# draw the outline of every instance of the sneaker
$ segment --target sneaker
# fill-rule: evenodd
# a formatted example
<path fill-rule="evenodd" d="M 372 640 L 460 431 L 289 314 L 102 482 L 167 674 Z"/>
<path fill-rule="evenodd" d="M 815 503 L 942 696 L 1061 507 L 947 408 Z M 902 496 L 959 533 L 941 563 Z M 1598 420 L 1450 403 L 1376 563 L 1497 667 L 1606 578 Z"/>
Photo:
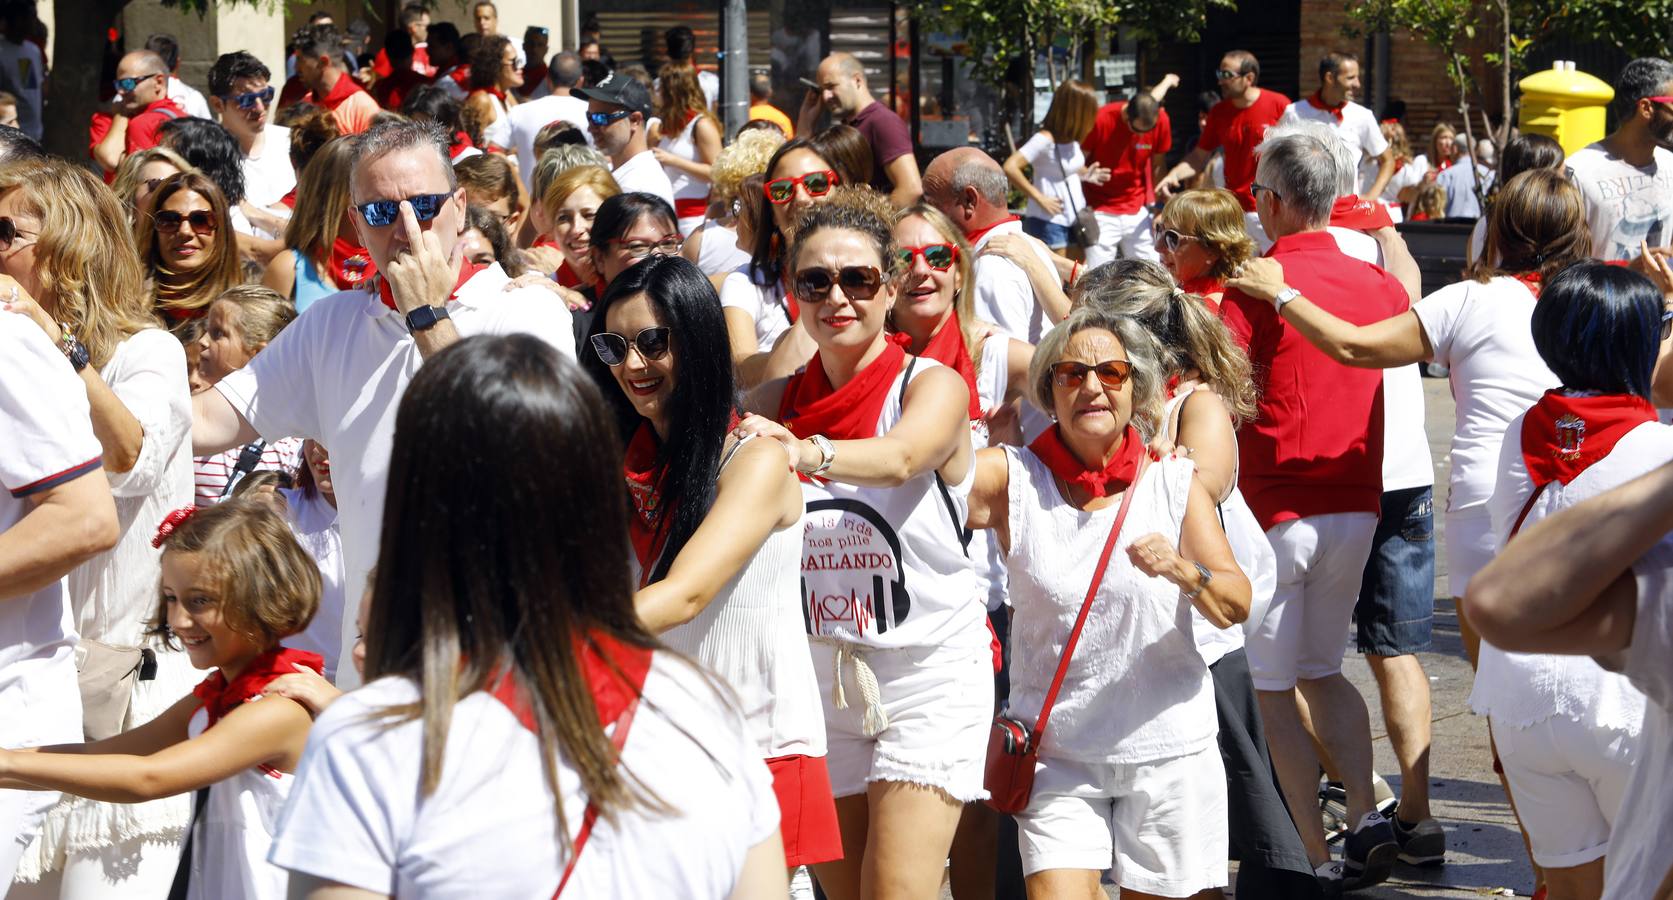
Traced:
<path fill-rule="evenodd" d="M 1321 896 L 1326 900 L 1334 900 L 1342 895 L 1343 887 L 1343 863 L 1332 860 L 1321 864 L 1315 868 L 1315 876 L 1319 885 Z"/>
<path fill-rule="evenodd" d="M 1400 851 L 1393 828 L 1388 819 L 1378 812 L 1371 812 L 1362 817 L 1357 826 L 1345 839 L 1343 856 L 1344 890 L 1355 890 L 1383 882 L 1389 877 Z"/>
<path fill-rule="evenodd" d="M 1400 848 L 1398 857 L 1401 862 L 1417 866 L 1432 866 L 1444 864 L 1446 844 L 1444 829 L 1432 818 L 1426 818 L 1411 826 L 1407 826 L 1396 816 L 1391 820 L 1395 836 Z"/>
<path fill-rule="evenodd" d="M 1333 843 L 1340 840 L 1348 830 L 1346 794 L 1342 782 L 1328 781 L 1321 786 L 1319 793 L 1321 811 L 1327 841 Z M 1374 808 L 1385 817 L 1392 818 L 1399 802 L 1390 785 L 1379 775 L 1373 773 Z"/>

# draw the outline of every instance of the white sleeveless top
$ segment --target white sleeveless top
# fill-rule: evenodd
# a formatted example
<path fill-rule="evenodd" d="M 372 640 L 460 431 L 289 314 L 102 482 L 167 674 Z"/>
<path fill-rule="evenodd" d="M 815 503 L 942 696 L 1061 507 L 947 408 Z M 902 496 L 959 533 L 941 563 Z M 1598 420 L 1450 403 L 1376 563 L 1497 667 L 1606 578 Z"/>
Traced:
<path fill-rule="evenodd" d="M 1136 537 L 1159 532 L 1177 545 L 1195 467 L 1187 458 L 1172 457 L 1150 464 L 1138 484 L 1127 516 L 1055 705 L 1040 756 L 1101 763 L 1135 763 L 1192 753 L 1215 744 L 1218 722 L 1210 675 L 1193 639 L 1189 600 L 1166 578 L 1145 576 L 1129 559 L 1126 549 Z M 1009 584 L 1012 609 L 1010 714 L 1032 724 L 1039 712 L 1119 508 L 1118 502 L 1090 512 L 1074 508 L 1059 490 L 1048 466 L 1028 449 L 1006 448 L 1009 472 Z"/>
<path fill-rule="evenodd" d="M 772 533 L 747 563 L 693 620 L 660 635 L 669 647 L 691 657 L 721 677 L 734 690 L 751 737 L 760 748 L 763 760 L 788 755 L 824 756 L 827 750 L 819 690 L 804 632 L 798 598 L 803 521 Z M 736 444 L 721 467 L 726 465 L 749 438 Z"/>
<path fill-rule="evenodd" d="M 984 419 L 971 422 L 973 449 L 982 449 L 991 446 L 986 418 L 1003 403 L 1009 386 L 1008 356 L 1010 337 L 1002 332 L 996 332 L 982 342 L 980 362 L 976 374 L 976 388 Z M 989 611 L 995 611 L 1003 607 L 1006 601 L 1005 558 L 990 528 L 973 531 L 970 546 L 970 556 L 974 562 L 977 579 Z"/>
<path fill-rule="evenodd" d="M 664 169 L 669 179 L 675 199 L 699 199 L 707 197 L 710 192 L 710 183 L 694 177 L 683 169 L 664 165 Z M 671 154 L 694 162 L 698 160 L 694 132 L 701 115 L 694 115 L 680 133 L 672 136 L 664 135 L 660 141 L 660 147 Z"/>
<path fill-rule="evenodd" d="M 266 862 L 279 816 L 295 779 L 294 775 L 251 768 L 211 785 L 201 816 L 193 825 L 193 841 L 188 900 L 217 900 L 234 897 L 250 900 L 285 900 L 288 888 L 288 871 Z M 199 737 L 208 727 L 208 710 L 199 707 L 188 724 L 189 738 Z"/>
<path fill-rule="evenodd" d="M 710 218 L 702 224 L 703 236 L 699 249 L 698 267 L 704 275 L 709 276 L 732 272 L 748 265 L 751 260 L 750 253 L 738 247 L 736 229 L 727 227 Z"/>
<path fill-rule="evenodd" d="M 864 487 L 835 482 L 802 485 L 807 507 L 803 552 L 801 593 L 808 634 L 880 649 L 935 646 L 951 649 L 986 649 L 989 645 L 983 599 L 972 564 L 961 541 L 975 465 L 958 484 L 942 483 L 933 469 L 893 488 Z M 906 378 L 915 378 L 941 364 L 920 357 L 894 379 L 874 433 L 882 437 L 900 420 Z"/>

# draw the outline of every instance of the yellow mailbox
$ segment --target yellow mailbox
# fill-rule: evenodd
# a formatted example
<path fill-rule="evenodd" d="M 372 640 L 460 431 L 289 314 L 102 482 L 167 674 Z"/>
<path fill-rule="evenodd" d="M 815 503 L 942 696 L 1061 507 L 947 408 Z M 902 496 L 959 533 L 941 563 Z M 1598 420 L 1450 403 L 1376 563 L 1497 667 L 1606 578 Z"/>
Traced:
<path fill-rule="evenodd" d="M 1614 94 L 1612 87 L 1594 76 L 1577 70 L 1573 61 L 1557 60 L 1550 69 L 1533 74 L 1518 82 L 1522 92 L 1519 120 L 1521 131 L 1551 136 L 1561 145 L 1566 155 L 1606 136 L 1606 109 Z"/>

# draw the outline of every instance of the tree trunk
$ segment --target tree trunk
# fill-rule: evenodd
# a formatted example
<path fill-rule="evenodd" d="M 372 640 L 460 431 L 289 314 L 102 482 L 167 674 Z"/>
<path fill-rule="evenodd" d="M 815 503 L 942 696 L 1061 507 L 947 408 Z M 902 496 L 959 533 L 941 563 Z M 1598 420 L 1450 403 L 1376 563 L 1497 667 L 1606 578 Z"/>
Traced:
<path fill-rule="evenodd" d="M 55 11 L 57 25 L 53 43 L 53 66 L 45 95 L 45 117 L 44 146 L 51 152 L 75 161 L 86 161 L 89 156 L 89 121 L 99 105 L 99 82 L 103 68 L 107 31 L 125 7 L 127 0 L 57 0 Z"/>
<path fill-rule="evenodd" d="M 1486 212 L 1485 187 L 1481 173 L 1477 166 L 1475 146 L 1476 142 L 1471 121 L 1468 94 L 1468 74 L 1464 68 L 1466 64 L 1464 58 L 1454 55 L 1452 63 L 1458 76 L 1459 107 L 1466 141 L 1465 156 L 1466 163 L 1471 167 L 1473 189 L 1483 216 Z"/>
<path fill-rule="evenodd" d="M 1510 13 L 1508 0 L 1500 0 L 1499 7 L 1502 26 L 1501 70 L 1502 110 L 1502 122 L 1494 137 L 1498 158 L 1502 163 L 1505 146 L 1508 142 L 1512 126 L 1515 106 L 1512 96 L 1511 61 L 1512 38 Z"/>

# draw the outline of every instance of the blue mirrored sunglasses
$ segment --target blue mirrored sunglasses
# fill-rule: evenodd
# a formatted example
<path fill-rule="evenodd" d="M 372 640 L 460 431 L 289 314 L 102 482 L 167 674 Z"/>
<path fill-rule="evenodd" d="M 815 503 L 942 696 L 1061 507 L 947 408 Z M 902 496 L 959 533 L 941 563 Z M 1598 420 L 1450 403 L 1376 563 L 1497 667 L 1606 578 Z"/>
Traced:
<path fill-rule="evenodd" d="M 264 105 L 271 105 L 275 95 L 275 89 L 270 86 L 262 90 L 235 95 L 229 98 L 240 110 L 252 110 L 259 104 Z"/>
<path fill-rule="evenodd" d="M 162 73 L 152 73 L 152 74 L 131 78 L 122 78 L 116 79 L 113 83 L 118 91 L 125 94 L 132 93 L 137 87 L 141 83 L 151 78 L 159 77 Z"/>
<path fill-rule="evenodd" d="M 598 127 L 605 127 L 631 114 L 630 109 L 613 112 L 590 112 L 586 114 L 590 125 Z"/>
<path fill-rule="evenodd" d="M 368 226 L 375 227 L 385 227 L 395 222 L 399 217 L 399 206 L 402 200 L 376 200 L 354 206 Z M 420 222 L 428 222 L 436 217 L 445 203 L 453 194 L 450 193 L 416 195 L 404 199 L 411 204 L 416 218 Z"/>

